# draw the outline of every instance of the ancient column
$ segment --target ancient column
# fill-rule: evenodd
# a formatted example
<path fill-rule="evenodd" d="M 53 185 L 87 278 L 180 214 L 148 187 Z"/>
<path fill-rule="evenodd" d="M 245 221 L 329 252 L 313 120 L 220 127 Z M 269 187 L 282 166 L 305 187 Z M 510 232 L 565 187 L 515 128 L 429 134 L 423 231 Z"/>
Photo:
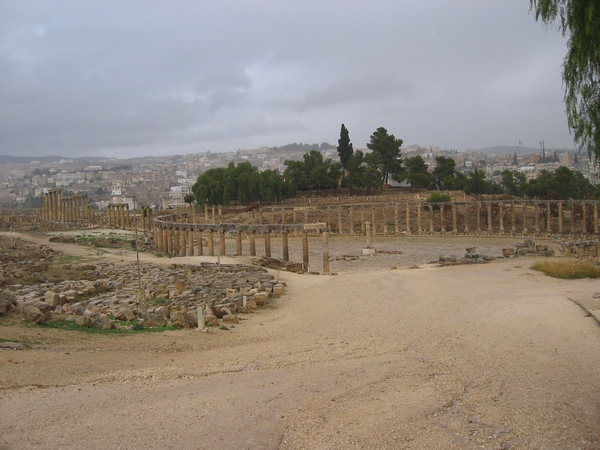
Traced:
<path fill-rule="evenodd" d="M 411 235 L 410 218 L 410 203 L 407 202 L 406 205 L 406 235 Z"/>
<path fill-rule="evenodd" d="M 329 255 L 328 233 L 329 232 L 325 231 L 321 234 L 323 234 L 323 273 L 326 274 L 330 274 Z"/>
<path fill-rule="evenodd" d="M 561 202 L 559 202 L 558 207 L 558 215 L 559 233 L 563 233 L 563 203 Z"/>
<path fill-rule="evenodd" d="M 153 229 L 152 213 L 152 209 L 153 208 L 149 207 L 147 209 L 148 218 L 147 216 L 148 222 L 148 229 L 151 230 Z"/>
<path fill-rule="evenodd" d="M 236 256 L 242 256 L 242 232 L 238 230 L 237 232 L 236 230 Z"/>
<path fill-rule="evenodd" d="M 587 222 L 586 207 L 586 203 L 584 202 L 582 202 L 582 234 L 587 234 L 588 230 L 587 229 Z"/>
<path fill-rule="evenodd" d="M 539 203 L 537 200 L 534 205 L 535 225 L 535 229 L 534 231 L 536 234 L 540 232 L 539 213 Z"/>
<path fill-rule="evenodd" d="M 594 233 L 597 234 L 599 233 L 599 225 L 598 220 L 599 216 L 598 211 L 598 203 L 596 202 L 594 202 Z"/>
<path fill-rule="evenodd" d="M 284 225 L 285 225 L 286 221 L 286 215 L 285 210 L 283 207 L 281 210 L 281 224 Z"/>
<path fill-rule="evenodd" d="M 209 217 L 208 204 L 205 204 L 204 206 L 205 224 L 208 224 L 209 222 Z"/>
<path fill-rule="evenodd" d="M 222 256 L 226 256 L 226 247 L 225 232 L 224 230 L 220 230 L 219 233 L 219 247 L 220 255 Z"/>
<path fill-rule="evenodd" d="M 327 208 L 327 227 L 326 227 L 328 231 L 332 231 L 332 227 L 331 210 L 329 206 Z"/>
<path fill-rule="evenodd" d="M 394 231 L 395 235 L 399 235 L 399 232 L 400 234 L 399 226 L 398 205 L 396 203 L 394 206 Z"/>
<path fill-rule="evenodd" d="M 421 219 L 422 209 L 422 205 L 421 203 L 417 203 L 417 231 L 418 235 L 422 235 L 423 233 L 423 229 Z"/>
<path fill-rule="evenodd" d="M 308 235 L 307 231 L 303 231 L 302 234 L 302 238 L 303 260 L 303 269 L 306 271 L 310 270 L 309 269 L 309 256 L 308 239 Z"/>
<path fill-rule="evenodd" d="M 342 215 L 342 211 L 340 207 L 338 207 L 338 233 L 341 234 L 343 233 Z"/>
<path fill-rule="evenodd" d="M 167 253 L 169 256 L 173 256 L 173 230 L 171 227 L 167 228 Z"/>
<path fill-rule="evenodd" d="M 214 232 L 213 230 L 209 230 L 208 237 L 208 247 L 209 255 L 211 256 L 215 256 L 214 247 Z"/>
<path fill-rule="evenodd" d="M 568 203 L 570 203 L 571 221 L 571 234 L 575 234 L 575 212 L 574 210 L 575 206 L 573 202 L 572 201 Z"/>
<path fill-rule="evenodd" d="M 550 202 L 547 202 L 547 218 L 546 229 L 547 233 L 551 233 L 551 206 Z"/>
<path fill-rule="evenodd" d="M 434 210 L 433 205 L 430 205 L 429 208 L 429 231 L 432 236 L 434 233 Z"/>
<path fill-rule="evenodd" d="M 387 208 L 385 206 L 382 208 L 383 224 L 383 231 L 384 235 L 386 235 L 388 234 L 388 230 L 387 211 L 386 213 Z"/>
<path fill-rule="evenodd" d="M 481 234 L 481 219 L 480 215 L 481 211 L 481 204 L 478 200 L 478 202 L 476 202 L 476 212 L 477 218 L 476 216 L 477 222 L 476 234 L 479 235 Z"/>
<path fill-rule="evenodd" d="M 130 212 L 129 207 L 129 203 L 125 204 L 125 212 L 124 212 L 126 215 L 126 227 L 127 229 L 131 229 Z"/>
<path fill-rule="evenodd" d="M 297 218 L 297 212 L 295 208 L 294 208 L 292 212 L 292 219 L 294 224 L 297 224 L 298 223 Z"/>
<path fill-rule="evenodd" d="M 254 230 L 252 230 L 249 235 L 250 249 L 250 256 L 256 256 L 256 235 Z"/>
<path fill-rule="evenodd" d="M 440 204 L 440 210 L 439 208 L 440 214 L 440 224 L 441 230 L 440 230 L 442 235 L 445 235 L 446 233 L 445 214 L 444 215 L 445 206 L 444 204 Z"/>
<path fill-rule="evenodd" d="M 194 233 L 192 228 L 191 227 L 188 231 L 188 256 L 194 256 Z"/>
<path fill-rule="evenodd" d="M 282 238 L 283 258 L 284 261 L 289 261 L 289 253 L 288 232 L 284 229 L 281 234 Z"/>
<path fill-rule="evenodd" d="M 375 208 L 373 207 L 371 207 L 372 229 L 372 233 L 375 234 L 376 234 L 377 230 L 376 229 L 376 215 Z"/>
<path fill-rule="evenodd" d="M 524 200 L 523 205 L 523 225 L 522 234 L 525 235 L 528 233 L 527 222 L 527 204 Z"/>
<path fill-rule="evenodd" d="M 218 215 L 219 223 L 223 222 L 222 221 L 222 205 L 219 205 L 218 208 Z"/>
<path fill-rule="evenodd" d="M 491 235 L 493 230 L 492 227 L 492 218 L 491 203 L 488 203 L 487 206 L 487 218 L 488 230 L 488 234 Z"/>
<path fill-rule="evenodd" d="M 499 234 L 502 235 L 504 234 L 504 212 L 503 203 L 499 203 Z"/>
<path fill-rule="evenodd" d="M 162 236 L 163 242 L 162 247 L 162 251 L 164 254 L 168 254 L 168 238 L 169 238 L 168 234 L 168 230 L 162 225 L 159 227 L 162 228 Z"/>
<path fill-rule="evenodd" d="M 269 230 L 265 230 L 264 232 L 265 246 L 265 256 L 270 258 L 271 256 L 271 231 Z"/>
<path fill-rule="evenodd" d="M 200 229 L 198 229 L 196 233 L 197 247 L 197 252 L 198 256 L 203 256 L 203 243 L 202 230 Z"/>
<path fill-rule="evenodd" d="M 455 235 L 457 234 L 457 219 L 456 204 L 453 202 L 451 206 L 452 208 L 452 217 L 453 225 L 452 234 Z"/>
<path fill-rule="evenodd" d="M 371 231 L 370 222 L 366 221 L 368 222 L 365 222 L 366 238 L 366 248 L 371 248 Z"/>
<path fill-rule="evenodd" d="M 464 235 L 468 235 L 469 233 L 469 228 L 468 215 L 469 205 L 466 201 L 464 205 Z"/>
<path fill-rule="evenodd" d="M 354 234 L 354 227 L 353 212 L 353 208 L 349 208 L 349 234 L 352 235 Z"/>
<path fill-rule="evenodd" d="M 180 230 L 177 228 L 173 230 L 174 250 L 173 255 L 176 256 L 181 256 L 180 249 Z"/>
<path fill-rule="evenodd" d="M 364 207 L 361 207 L 361 233 L 365 232 L 365 220 Z"/>
<path fill-rule="evenodd" d="M 275 224 L 276 223 L 275 220 L 275 208 L 272 207 L 271 210 L 271 218 L 270 222 L 271 224 Z"/>
<path fill-rule="evenodd" d="M 215 207 L 213 204 L 211 208 L 212 220 L 212 224 L 215 224 L 216 223 L 215 218 Z"/>

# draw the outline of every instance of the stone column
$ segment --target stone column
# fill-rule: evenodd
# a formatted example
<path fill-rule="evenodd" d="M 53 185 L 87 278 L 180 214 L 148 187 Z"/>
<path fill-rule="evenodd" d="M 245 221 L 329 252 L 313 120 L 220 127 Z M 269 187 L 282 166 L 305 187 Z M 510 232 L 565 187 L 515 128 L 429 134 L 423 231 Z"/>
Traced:
<path fill-rule="evenodd" d="M 326 274 L 330 274 L 329 255 L 328 233 L 329 232 L 325 231 L 322 233 L 323 241 L 323 273 Z"/>
<path fill-rule="evenodd" d="M 457 234 L 457 216 L 456 205 L 454 202 L 451 204 L 452 212 L 452 217 L 453 225 L 452 234 L 455 235 Z"/>
<path fill-rule="evenodd" d="M 383 205 L 382 210 L 383 229 L 383 234 L 386 235 L 388 234 L 388 228 L 387 215 L 387 211 L 386 213 L 387 207 Z"/>
<path fill-rule="evenodd" d="M 575 206 L 573 202 L 572 201 L 568 203 L 570 203 L 571 219 L 571 234 L 575 234 L 575 213 L 574 208 Z"/>
<path fill-rule="evenodd" d="M 209 255 L 211 256 L 215 256 L 214 247 L 214 232 L 213 230 L 209 230 L 208 237 L 208 247 Z"/>
<path fill-rule="evenodd" d="M 243 247 L 242 249 L 242 232 L 238 230 L 237 232 L 236 230 L 236 256 L 242 256 L 243 252 L 242 254 Z"/>
<path fill-rule="evenodd" d="M 289 261 L 289 251 L 288 232 L 284 229 L 281 234 L 282 238 L 282 242 L 283 254 L 282 256 L 284 261 Z"/>
<path fill-rule="evenodd" d="M 365 232 L 365 218 L 364 207 L 361 207 L 361 233 Z"/>
<path fill-rule="evenodd" d="M 275 224 L 276 223 L 275 220 L 275 208 L 271 208 L 271 218 L 270 222 L 271 224 Z"/>
<path fill-rule="evenodd" d="M 309 266 L 309 257 L 308 238 L 308 234 L 305 230 L 302 233 L 302 238 L 303 260 L 303 269 L 308 272 Z"/>
<path fill-rule="evenodd" d="M 491 203 L 488 203 L 487 206 L 487 219 L 488 231 L 488 235 L 491 235 L 493 230 L 492 222 L 492 218 Z"/>
<path fill-rule="evenodd" d="M 429 221 L 429 231 L 432 236 L 434 233 L 434 210 L 433 205 L 430 205 L 429 208 L 430 208 Z"/>
<path fill-rule="evenodd" d="M 440 230 L 442 235 L 445 235 L 446 233 L 445 215 L 444 213 L 445 209 L 445 205 L 444 204 L 440 204 L 440 210 L 439 208 L 440 216 L 440 224 L 441 230 Z"/>
<path fill-rule="evenodd" d="M 208 204 L 205 204 L 204 207 L 205 224 L 208 224 L 209 222 L 209 217 Z"/>
<path fill-rule="evenodd" d="M 370 222 L 366 221 L 368 222 L 365 222 L 366 240 L 366 248 L 371 248 L 371 231 Z"/>
<path fill-rule="evenodd" d="M 396 236 L 400 234 L 399 226 L 398 207 L 398 206 L 396 203 L 394 206 L 394 232 Z"/>
<path fill-rule="evenodd" d="M 481 211 L 481 204 L 480 202 L 476 202 L 476 221 L 477 225 L 476 232 L 477 235 L 480 235 L 482 230 L 481 229 L 481 219 L 480 215 Z"/>
<path fill-rule="evenodd" d="M 126 227 L 127 229 L 131 229 L 130 212 L 129 208 L 129 204 L 125 204 L 125 209 L 124 213 L 126 214 Z"/>
<path fill-rule="evenodd" d="M 179 240 L 180 244 L 179 251 L 179 256 L 187 256 L 187 241 L 186 230 L 182 229 L 180 230 L 179 231 Z"/>
<path fill-rule="evenodd" d="M 375 234 L 376 234 L 377 231 L 376 226 L 376 212 L 374 207 L 371 208 L 372 228 L 372 233 Z"/>
<path fill-rule="evenodd" d="M 502 235 L 504 234 L 504 212 L 503 203 L 499 203 L 499 234 Z"/>
<path fill-rule="evenodd" d="M 149 206 L 147 209 L 148 218 L 147 216 L 148 222 L 148 229 L 151 230 L 153 229 L 152 211 L 152 210 L 151 206 L 150 208 Z"/>
<path fill-rule="evenodd" d="M 410 203 L 407 202 L 406 205 L 406 233 L 407 235 L 411 235 L 410 218 Z"/>
<path fill-rule="evenodd" d="M 563 204 L 561 201 L 558 205 L 558 213 L 559 233 L 563 233 Z"/>
<path fill-rule="evenodd" d="M 524 200 L 523 205 L 523 225 L 522 234 L 525 235 L 528 233 L 527 222 L 527 204 Z"/>
<path fill-rule="evenodd" d="M 171 227 L 167 228 L 167 253 L 169 256 L 173 256 L 173 230 Z"/>
<path fill-rule="evenodd" d="M 219 247 L 220 255 L 222 256 L 226 256 L 226 248 L 225 231 L 221 230 L 219 232 Z"/>
<path fill-rule="evenodd" d="M 550 202 L 547 202 L 547 218 L 546 229 L 547 233 L 551 233 L 551 206 Z"/>
<path fill-rule="evenodd" d="M 597 201 L 595 202 L 594 203 L 594 233 L 597 234 L 599 233 L 599 220 L 598 205 Z"/>
<path fill-rule="evenodd" d="M 194 256 L 194 233 L 192 228 L 191 227 L 188 231 L 188 252 L 187 252 L 189 256 Z"/>
<path fill-rule="evenodd" d="M 222 221 L 222 205 L 219 205 L 218 208 L 218 215 L 219 223 L 223 222 Z"/>
<path fill-rule="evenodd" d="M 180 243 L 180 230 L 178 229 L 174 229 L 173 231 L 174 245 L 174 256 L 181 256 Z"/>
<path fill-rule="evenodd" d="M 250 249 L 250 256 L 256 256 L 256 235 L 254 230 L 252 231 L 251 231 L 249 235 Z"/>
<path fill-rule="evenodd" d="M 294 224 L 297 224 L 298 223 L 297 218 L 297 212 L 295 208 L 294 208 L 292 212 L 292 219 Z"/>
<path fill-rule="evenodd" d="M 587 222 L 586 207 L 586 203 L 584 202 L 582 202 L 582 234 L 587 234 L 588 230 L 587 229 Z"/>
<path fill-rule="evenodd" d="M 539 203 L 537 200 L 534 205 L 535 226 L 535 230 L 534 231 L 536 234 L 540 232 L 539 213 Z"/>
<path fill-rule="evenodd" d="M 198 256 L 203 256 L 203 243 L 202 230 L 198 230 L 196 233 L 197 247 L 197 252 Z"/>
<path fill-rule="evenodd" d="M 265 230 L 264 232 L 265 246 L 265 256 L 270 258 L 271 256 L 271 231 L 269 230 Z"/>
<path fill-rule="evenodd" d="M 216 223 L 215 218 L 215 207 L 213 204 L 211 208 L 212 218 L 212 224 L 215 224 Z"/>
<path fill-rule="evenodd" d="M 423 233 L 423 229 L 421 220 L 422 210 L 422 205 L 419 201 L 419 203 L 417 203 L 417 233 L 418 235 L 422 235 Z"/>
<path fill-rule="evenodd" d="M 468 217 L 469 203 L 465 202 L 464 207 L 464 235 L 468 235 L 469 233 L 469 222 Z"/>
<path fill-rule="evenodd" d="M 342 211 L 340 207 L 338 207 L 338 233 L 341 234 L 343 233 L 342 213 Z"/>
<path fill-rule="evenodd" d="M 353 212 L 353 208 L 349 208 L 349 234 L 352 235 L 354 234 L 354 225 Z"/>
<path fill-rule="evenodd" d="M 286 224 L 286 215 L 285 210 L 283 207 L 281 210 L 281 224 L 284 225 Z"/>

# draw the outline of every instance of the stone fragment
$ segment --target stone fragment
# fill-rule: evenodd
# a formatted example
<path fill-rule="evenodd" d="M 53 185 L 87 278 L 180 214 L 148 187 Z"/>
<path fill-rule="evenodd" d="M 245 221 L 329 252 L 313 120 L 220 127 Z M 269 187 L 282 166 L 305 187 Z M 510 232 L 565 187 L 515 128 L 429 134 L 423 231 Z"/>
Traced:
<path fill-rule="evenodd" d="M 158 313 L 152 313 L 148 314 L 145 318 L 145 322 L 146 326 L 151 327 L 162 327 L 166 326 L 167 322 L 167 320 L 164 314 L 160 312 Z"/>
<path fill-rule="evenodd" d="M 239 323 L 239 317 L 238 319 L 237 315 L 231 314 L 227 314 L 229 315 L 224 315 L 222 319 L 224 323 L 231 323 L 235 324 Z"/>
<path fill-rule="evenodd" d="M 75 316 L 74 321 L 74 323 L 80 326 L 87 327 L 92 327 L 93 325 L 93 321 L 91 317 L 83 315 L 79 316 Z"/>
<path fill-rule="evenodd" d="M 132 310 L 131 310 L 127 308 L 122 308 L 114 314 L 115 319 L 123 321 L 131 321 L 135 320 L 135 316 Z"/>
<path fill-rule="evenodd" d="M 21 311 L 24 318 L 28 321 L 32 323 L 39 324 L 43 324 L 46 320 L 46 316 L 40 309 L 33 306 L 24 306 Z"/>
<path fill-rule="evenodd" d="M 217 326 L 219 325 L 219 321 L 217 317 L 216 316 L 212 314 L 207 314 L 209 315 L 204 315 L 205 326 Z"/>
<path fill-rule="evenodd" d="M 60 305 L 60 295 L 57 293 L 53 291 L 47 291 L 45 294 L 45 302 L 54 307 Z"/>

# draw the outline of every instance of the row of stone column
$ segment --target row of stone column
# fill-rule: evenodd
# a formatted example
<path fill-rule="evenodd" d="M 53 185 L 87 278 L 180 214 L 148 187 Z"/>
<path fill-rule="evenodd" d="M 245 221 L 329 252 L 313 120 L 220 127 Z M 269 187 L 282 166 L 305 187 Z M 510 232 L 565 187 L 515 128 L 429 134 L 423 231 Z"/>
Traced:
<path fill-rule="evenodd" d="M 86 219 L 90 220 L 90 205 L 88 205 L 88 198 L 87 194 L 63 198 L 60 189 L 53 189 L 44 194 L 44 203 L 42 207 L 42 217 L 46 220 L 53 220 L 65 222 L 73 222 L 82 219 Z"/>
<path fill-rule="evenodd" d="M 158 252 L 171 256 L 216 256 L 215 241 L 218 240 L 218 255 L 226 256 L 226 231 L 205 230 L 188 228 L 178 228 L 174 226 L 154 226 L 155 245 Z M 303 257 L 302 266 L 305 271 L 309 269 L 309 261 L 308 232 L 302 231 L 302 251 Z M 282 261 L 290 261 L 289 252 L 289 232 L 284 230 L 280 234 L 282 241 Z M 323 265 L 325 273 L 329 273 L 329 256 L 328 233 L 323 231 L 322 235 L 324 248 Z M 266 229 L 262 234 L 264 238 L 264 255 L 272 258 L 271 245 L 272 232 Z M 243 234 L 240 230 L 235 232 L 236 245 L 235 256 L 243 256 Z M 250 256 L 257 256 L 256 243 L 256 232 L 251 230 L 248 234 Z"/>
<path fill-rule="evenodd" d="M 125 203 L 120 204 L 109 204 L 107 208 L 107 214 L 108 228 L 114 228 L 127 229 L 131 227 L 129 209 L 129 204 Z"/>
<path fill-rule="evenodd" d="M 563 202 L 552 202 L 475 202 L 445 203 L 431 205 L 425 202 L 398 204 L 381 207 L 374 206 L 356 208 L 352 207 L 321 210 L 295 210 L 270 208 L 266 213 L 262 210 L 253 214 L 253 222 L 276 224 L 326 222 L 328 231 L 335 231 L 340 234 L 365 233 L 365 222 L 370 221 L 373 234 L 404 234 L 463 233 L 468 234 L 472 232 L 477 234 L 497 232 L 501 234 L 521 234 L 545 232 L 569 233 L 598 233 L 598 203 L 581 201 Z M 552 222 L 553 210 L 556 221 Z M 356 227 L 359 220 L 360 228 Z"/>
<path fill-rule="evenodd" d="M 153 226 L 152 215 L 152 208 L 147 206 L 142 206 L 141 209 L 141 224 L 142 230 L 146 230 L 151 231 Z"/>

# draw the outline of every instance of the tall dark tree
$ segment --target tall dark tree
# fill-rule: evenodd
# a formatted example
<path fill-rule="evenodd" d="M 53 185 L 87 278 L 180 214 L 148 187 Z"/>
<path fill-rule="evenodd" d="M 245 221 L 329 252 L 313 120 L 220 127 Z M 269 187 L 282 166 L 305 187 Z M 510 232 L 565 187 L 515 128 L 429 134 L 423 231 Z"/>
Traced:
<path fill-rule="evenodd" d="M 380 171 L 383 183 L 386 184 L 392 179 L 398 179 L 402 172 L 402 162 L 400 149 L 403 143 L 402 139 L 396 139 L 393 134 L 389 134 L 385 128 L 380 127 L 370 136 L 370 142 L 367 146 L 373 153 Z"/>
<path fill-rule="evenodd" d="M 567 53 L 563 65 L 563 77 L 565 88 L 565 99 L 568 124 L 570 129 L 581 148 L 586 148 L 588 152 L 600 157 L 600 8 L 597 0 L 530 0 L 531 9 L 535 12 L 536 21 L 540 19 L 547 24 L 558 22 L 559 29 L 567 39 Z"/>
<path fill-rule="evenodd" d="M 512 165 L 514 166 L 518 166 L 518 158 L 516 152 L 514 152 L 512 161 Z"/>
<path fill-rule="evenodd" d="M 431 184 L 433 180 L 433 175 L 428 170 L 428 166 L 420 155 L 405 159 L 404 163 L 406 170 L 406 181 L 411 185 L 411 192 L 413 188 L 428 188 Z"/>
<path fill-rule="evenodd" d="M 440 156 L 436 158 L 436 166 L 433 173 L 434 177 L 433 184 L 433 188 L 441 190 L 454 189 L 454 184 L 453 182 L 456 176 L 456 163 L 454 159 Z"/>
<path fill-rule="evenodd" d="M 348 163 L 353 153 L 353 146 L 350 140 L 348 130 L 343 123 L 341 124 L 340 138 L 338 141 L 338 145 L 337 150 L 340 160 L 340 162 L 344 171 L 342 176 L 344 178 L 345 172 L 348 168 Z"/>

